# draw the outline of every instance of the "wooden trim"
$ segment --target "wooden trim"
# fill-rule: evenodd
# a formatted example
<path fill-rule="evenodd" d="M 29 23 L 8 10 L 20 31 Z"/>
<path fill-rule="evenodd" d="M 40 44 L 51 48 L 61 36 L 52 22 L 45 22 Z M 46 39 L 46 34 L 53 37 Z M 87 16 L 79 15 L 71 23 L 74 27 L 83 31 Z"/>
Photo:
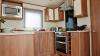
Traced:
<path fill-rule="evenodd" d="M 18 3 L 21 4 L 24 2 L 20 1 L 16 1 L 4 0 L 6 2 Z"/>
<path fill-rule="evenodd" d="M 53 9 L 53 20 L 55 20 L 55 9 Z"/>
<path fill-rule="evenodd" d="M 17 6 L 24 6 L 22 4 L 10 2 L 4 1 L 2 1 L 2 4 L 7 4 Z"/>

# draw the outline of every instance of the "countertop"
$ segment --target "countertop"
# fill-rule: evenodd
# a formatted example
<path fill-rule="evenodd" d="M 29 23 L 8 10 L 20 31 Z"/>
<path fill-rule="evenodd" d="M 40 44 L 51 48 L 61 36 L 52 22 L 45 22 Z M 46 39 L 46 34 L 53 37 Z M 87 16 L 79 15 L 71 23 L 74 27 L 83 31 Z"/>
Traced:
<path fill-rule="evenodd" d="M 28 34 L 34 34 L 34 32 L 6 32 L 4 33 L 0 33 L 0 35 L 17 35 Z"/>
<path fill-rule="evenodd" d="M 89 32 L 89 30 L 84 30 L 80 31 L 78 30 L 76 31 L 66 31 L 69 32 Z"/>
<path fill-rule="evenodd" d="M 29 34 L 35 34 L 35 32 L 53 32 L 51 31 L 28 31 L 30 32 L 26 31 L 15 31 L 13 32 L 8 32 L 0 33 L 0 35 L 16 35 Z"/>

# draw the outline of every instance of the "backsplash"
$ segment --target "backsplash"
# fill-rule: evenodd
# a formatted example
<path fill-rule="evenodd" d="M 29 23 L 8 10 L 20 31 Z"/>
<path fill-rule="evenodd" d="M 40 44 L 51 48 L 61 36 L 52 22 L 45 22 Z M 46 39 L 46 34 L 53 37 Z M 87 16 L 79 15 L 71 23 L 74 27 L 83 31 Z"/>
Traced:
<path fill-rule="evenodd" d="M 5 20 L 6 22 L 0 26 L 3 28 L 23 28 L 24 26 L 23 22 L 24 24 L 23 20 Z"/>

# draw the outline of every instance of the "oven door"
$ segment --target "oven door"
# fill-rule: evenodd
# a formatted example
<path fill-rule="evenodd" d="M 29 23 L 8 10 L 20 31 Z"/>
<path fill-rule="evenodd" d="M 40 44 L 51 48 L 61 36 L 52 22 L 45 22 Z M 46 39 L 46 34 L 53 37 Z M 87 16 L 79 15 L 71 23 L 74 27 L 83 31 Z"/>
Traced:
<path fill-rule="evenodd" d="M 62 43 L 56 42 L 56 50 L 64 53 L 67 53 L 67 48 L 66 44 Z"/>

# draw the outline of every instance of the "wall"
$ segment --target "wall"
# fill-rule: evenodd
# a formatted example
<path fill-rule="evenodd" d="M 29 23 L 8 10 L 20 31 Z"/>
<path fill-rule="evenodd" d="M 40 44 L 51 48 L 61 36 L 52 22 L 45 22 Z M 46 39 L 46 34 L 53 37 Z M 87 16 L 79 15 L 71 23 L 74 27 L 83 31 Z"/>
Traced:
<path fill-rule="evenodd" d="M 6 21 L 3 25 L 2 23 L 2 28 L 23 28 L 24 26 L 24 19 L 22 20 L 6 20 Z M 65 26 L 64 21 L 58 22 L 45 22 L 45 16 L 43 12 L 43 28 L 48 28 L 58 26 L 60 26 L 64 27 Z M 36 5 L 23 4 L 23 7 L 26 8 L 35 9 L 42 10 L 44 12 L 45 7 L 35 6 Z"/>
<path fill-rule="evenodd" d="M 85 24 L 90 28 L 91 25 L 90 20 L 90 0 L 87 0 L 87 5 L 88 17 L 79 18 L 76 20 L 78 20 L 77 24 L 78 22 L 78 26 L 80 26 Z"/>

